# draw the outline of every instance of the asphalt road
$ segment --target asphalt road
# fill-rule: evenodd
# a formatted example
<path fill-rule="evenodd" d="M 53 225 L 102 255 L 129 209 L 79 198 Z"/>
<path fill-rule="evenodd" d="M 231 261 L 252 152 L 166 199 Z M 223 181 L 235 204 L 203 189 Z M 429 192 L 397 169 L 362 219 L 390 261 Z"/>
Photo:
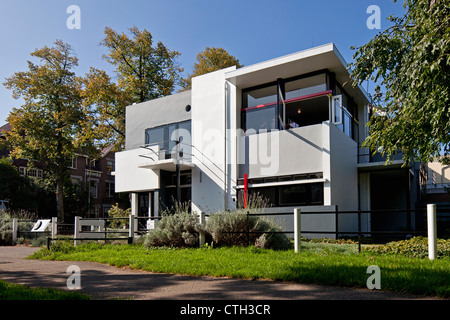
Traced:
<path fill-rule="evenodd" d="M 33 253 L 38 248 L 22 247 L 15 247 L 0 247 L 0 279 L 33 287 L 49 287 L 67 290 L 68 266 L 75 265 L 80 268 L 80 276 L 81 292 L 89 294 L 96 300 L 122 299 L 145 300 L 159 300 L 163 299 L 196 301 L 207 300 L 262 300 L 266 299 L 275 300 L 281 299 L 290 300 L 429 300 L 434 298 L 400 294 L 378 290 L 343 288 L 282 282 L 225 278 L 184 276 L 171 274 L 159 274 L 123 268 L 119 268 L 93 262 L 29 260 L 25 258 Z"/>

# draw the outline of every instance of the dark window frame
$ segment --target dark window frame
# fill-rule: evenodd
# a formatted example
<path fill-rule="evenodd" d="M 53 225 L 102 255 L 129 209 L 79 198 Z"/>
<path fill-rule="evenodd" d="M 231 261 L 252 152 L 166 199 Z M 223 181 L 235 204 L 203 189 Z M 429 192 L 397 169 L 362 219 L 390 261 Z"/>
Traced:
<path fill-rule="evenodd" d="M 189 123 L 189 133 L 192 134 L 192 124 L 191 120 L 186 120 L 182 121 L 176 122 L 148 128 L 145 129 L 145 146 L 155 145 L 159 145 L 161 149 L 165 149 L 165 158 L 168 159 L 172 158 L 171 150 L 178 143 L 170 140 L 171 127 L 175 126 L 175 130 L 180 129 L 180 125 Z M 150 131 L 157 129 L 163 129 L 163 141 L 159 141 L 150 143 L 149 135 Z M 185 149 L 189 149 L 189 145 L 183 148 Z M 187 129 L 184 126 L 183 129 Z M 183 157 L 183 155 L 180 156 Z"/>
<path fill-rule="evenodd" d="M 285 92 L 285 84 L 292 81 L 295 81 L 323 74 L 325 75 L 325 80 L 326 92 L 331 88 L 329 86 L 331 82 L 330 73 L 328 69 L 321 69 L 319 70 L 296 76 L 284 79 L 283 78 L 279 78 L 275 81 L 270 82 L 255 86 L 246 88 L 242 90 L 242 95 L 241 122 L 241 127 L 246 133 L 247 129 L 246 122 L 246 113 L 257 109 L 271 106 L 276 105 L 276 115 L 277 115 L 275 119 L 276 123 L 275 128 L 278 128 L 278 130 L 284 130 L 281 119 L 283 119 L 283 111 L 281 99 L 285 100 L 286 93 Z M 277 101 L 259 106 L 254 106 L 248 107 L 247 102 L 247 93 L 253 91 L 270 87 L 272 86 L 276 86 Z M 280 96 L 280 92 L 281 94 L 283 97 Z"/>
<path fill-rule="evenodd" d="M 324 205 L 324 182 L 311 182 L 313 183 L 293 184 L 282 184 L 273 186 L 259 187 L 253 187 L 248 189 L 248 195 L 266 193 L 264 194 L 273 193 L 274 190 L 275 199 L 264 199 L 264 202 L 268 200 L 268 205 L 274 207 L 279 207 L 302 206 L 320 206 Z M 280 198 L 280 193 L 283 189 L 294 188 L 300 186 L 305 187 L 306 197 L 306 202 L 281 203 Z M 321 191 L 320 195 L 321 197 L 320 201 L 314 201 L 312 191 L 313 193 L 313 187 L 320 187 Z M 245 191 L 242 189 L 240 189 L 241 195 L 237 199 L 243 199 L 242 193 Z"/>

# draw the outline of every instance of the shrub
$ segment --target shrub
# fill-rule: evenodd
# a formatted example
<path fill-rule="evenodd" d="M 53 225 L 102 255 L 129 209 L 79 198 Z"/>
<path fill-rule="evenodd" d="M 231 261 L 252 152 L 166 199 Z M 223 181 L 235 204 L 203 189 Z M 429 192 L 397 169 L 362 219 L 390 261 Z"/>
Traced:
<path fill-rule="evenodd" d="M 183 206 L 177 206 L 174 213 L 164 212 L 161 220 L 157 223 L 157 228 L 149 231 L 144 240 L 144 245 L 149 246 L 159 246 L 182 247 L 194 247 L 199 245 L 199 234 L 203 228 L 199 222 L 197 215 L 188 211 L 188 205 Z"/>
<path fill-rule="evenodd" d="M 36 219 L 36 215 L 25 210 L 9 211 L 11 210 L 0 210 L 0 245 L 12 245 L 12 219 L 16 218 L 20 220 L 32 220 Z M 30 231 L 33 226 L 33 222 L 23 222 L 18 224 L 18 231 Z"/>
<path fill-rule="evenodd" d="M 364 250 L 372 252 L 390 254 L 398 254 L 415 257 L 424 258 L 428 257 L 428 239 L 422 236 L 418 236 L 407 240 L 396 241 L 390 242 L 385 245 L 373 246 L 367 246 Z M 450 239 L 445 240 L 443 239 L 438 239 L 437 244 L 437 257 L 450 257 Z"/>
<path fill-rule="evenodd" d="M 219 245 L 226 246 L 242 246 L 253 245 L 260 248 L 281 249 L 287 249 L 290 244 L 289 240 L 283 233 L 269 233 L 272 232 L 280 232 L 281 228 L 275 225 L 273 222 L 251 214 L 246 214 L 239 210 L 232 212 L 220 212 L 210 215 L 206 224 L 206 231 L 211 234 L 213 241 Z"/>
<path fill-rule="evenodd" d="M 108 216 L 112 218 L 127 218 L 130 216 L 131 212 L 131 208 L 125 209 L 120 209 L 117 203 L 116 204 L 112 206 L 110 210 L 108 212 Z M 129 220 L 127 219 L 113 219 L 115 220 L 110 220 L 109 225 L 109 227 L 114 228 L 128 228 Z"/>

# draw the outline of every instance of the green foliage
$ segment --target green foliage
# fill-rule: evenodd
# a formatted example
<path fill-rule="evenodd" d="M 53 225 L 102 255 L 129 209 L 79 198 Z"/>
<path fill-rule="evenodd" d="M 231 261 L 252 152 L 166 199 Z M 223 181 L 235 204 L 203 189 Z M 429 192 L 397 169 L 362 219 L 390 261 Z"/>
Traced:
<path fill-rule="evenodd" d="M 84 114 L 82 109 L 81 82 L 73 71 L 78 62 L 70 46 L 57 39 L 52 47 L 45 46 L 32 52 L 31 56 L 39 60 L 38 64 L 28 61 L 28 70 L 23 72 L 16 72 L 4 82 L 6 88 L 12 90 L 13 97 L 17 99 L 22 98 L 24 102 L 19 108 L 13 108 L 6 120 L 12 125 L 11 130 L 6 132 L 6 139 L 11 149 L 11 157 L 21 159 L 29 159 L 29 165 L 40 164 L 45 168 L 46 178 L 52 181 L 56 187 L 56 198 L 59 221 L 64 221 L 64 180 L 68 174 L 68 166 L 73 155 L 78 149 L 93 150 L 89 140 L 80 139 L 81 125 L 85 120 Z"/>
<path fill-rule="evenodd" d="M 116 204 L 112 206 L 110 210 L 108 212 L 108 216 L 112 218 L 127 218 L 130 216 L 131 212 L 131 208 L 125 209 L 121 209 L 117 203 Z M 116 220 L 110 220 L 109 225 L 112 228 L 128 228 L 129 223 L 129 219 L 118 219 Z"/>
<path fill-rule="evenodd" d="M 366 251 L 384 254 L 395 254 L 407 256 L 411 257 L 426 258 L 428 257 L 428 239 L 425 237 L 419 236 L 421 237 L 414 237 L 410 239 L 406 240 L 396 241 L 390 242 L 385 245 L 381 245 L 362 247 Z M 438 239 L 437 244 L 437 257 L 450 257 L 450 239 Z"/>
<path fill-rule="evenodd" d="M 35 220 L 36 218 L 35 214 L 24 210 L 0 210 L 0 245 L 12 245 L 12 219 L 16 218 L 19 220 Z M 18 231 L 30 231 L 33 226 L 33 222 L 18 222 Z"/>
<path fill-rule="evenodd" d="M 163 214 L 163 218 L 158 222 L 156 229 L 150 230 L 145 237 L 144 244 L 147 246 L 155 246 L 184 247 L 196 247 L 199 243 L 199 233 L 204 230 L 201 224 L 200 225 L 198 216 L 188 211 L 188 205 L 175 207 L 175 213 L 168 213 Z"/>
<path fill-rule="evenodd" d="M 152 34 L 145 29 L 141 31 L 136 26 L 129 29 L 130 35 L 118 32 L 106 26 L 104 33 L 106 37 L 99 43 L 109 51 L 104 57 L 114 68 L 117 82 L 113 82 L 110 76 L 104 71 L 92 67 L 83 80 L 83 106 L 88 120 L 83 129 L 86 136 L 102 145 L 115 145 L 116 151 L 124 148 L 125 128 L 125 109 L 128 105 L 158 98 L 171 94 L 180 81 L 182 69 L 177 62 L 180 53 L 169 49 L 161 42 L 155 43 Z"/>
<path fill-rule="evenodd" d="M 280 233 L 269 233 L 272 232 L 282 232 L 281 228 L 275 225 L 272 221 L 250 214 L 234 211 L 236 212 L 219 212 L 209 215 L 205 229 L 211 235 L 214 242 L 221 246 L 242 246 L 253 245 L 259 248 L 286 249 L 290 247 L 290 242 L 284 234 Z"/>
<path fill-rule="evenodd" d="M 87 295 L 76 292 L 69 292 L 61 290 L 50 288 L 32 288 L 23 285 L 15 284 L 0 280 L 0 300 L 87 300 L 91 298 Z"/>
<path fill-rule="evenodd" d="M 197 54 L 195 63 L 193 73 L 188 75 L 188 77 L 182 80 L 182 85 L 185 90 L 191 89 L 191 82 L 192 78 L 198 76 L 229 67 L 234 66 L 238 68 L 242 67 L 238 59 L 228 53 L 225 49 L 217 47 L 206 47 L 205 50 Z"/>
<path fill-rule="evenodd" d="M 381 147 L 383 152 L 389 158 L 401 151 L 406 164 L 412 159 L 417 159 L 423 162 L 429 162 L 443 153 L 445 155 L 437 159 L 443 163 L 450 163 L 450 72 L 450 19 L 450 7 L 445 0 L 425 1 L 404 0 L 404 6 L 407 11 L 403 18 L 388 17 L 394 25 L 357 49 L 354 55 L 355 62 L 351 66 L 353 79 L 359 84 L 367 80 L 379 81 L 386 89 L 384 96 L 375 100 L 376 106 L 369 124 L 369 136 L 363 144 L 375 152 Z"/>

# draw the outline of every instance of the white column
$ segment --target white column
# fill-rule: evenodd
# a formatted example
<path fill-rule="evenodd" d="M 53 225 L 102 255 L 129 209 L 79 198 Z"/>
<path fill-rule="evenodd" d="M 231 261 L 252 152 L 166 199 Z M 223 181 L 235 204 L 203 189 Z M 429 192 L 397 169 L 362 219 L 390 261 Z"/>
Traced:
<path fill-rule="evenodd" d="M 18 220 L 17 218 L 13 218 L 12 223 L 12 244 L 16 244 L 17 238 L 18 224 Z"/>
<path fill-rule="evenodd" d="M 428 255 L 430 260 L 434 260 L 436 258 L 437 252 L 437 233 L 436 212 L 436 205 L 434 204 L 428 204 L 427 207 L 427 215 L 428 237 L 428 251 L 429 251 Z"/>
<path fill-rule="evenodd" d="M 137 193 L 132 193 L 131 196 L 131 214 L 135 216 L 138 216 L 138 198 L 139 198 Z"/>
<path fill-rule="evenodd" d="M 56 237 L 57 233 L 57 217 L 52 217 L 51 224 L 51 238 L 54 239 Z"/>
<path fill-rule="evenodd" d="M 74 221 L 74 238 L 77 239 L 80 237 L 81 226 L 80 221 L 81 217 L 79 216 L 75 216 Z M 74 246 L 78 246 L 76 245 L 80 242 L 78 240 L 74 240 Z"/>
<path fill-rule="evenodd" d="M 299 252 L 301 249 L 301 209 L 297 208 L 298 209 L 294 209 L 294 250 L 295 252 Z"/>
<path fill-rule="evenodd" d="M 135 229 L 135 215 L 132 215 L 132 213 L 129 217 L 129 238 L 131 238 L 131 243 L 134 243 Z"/>

